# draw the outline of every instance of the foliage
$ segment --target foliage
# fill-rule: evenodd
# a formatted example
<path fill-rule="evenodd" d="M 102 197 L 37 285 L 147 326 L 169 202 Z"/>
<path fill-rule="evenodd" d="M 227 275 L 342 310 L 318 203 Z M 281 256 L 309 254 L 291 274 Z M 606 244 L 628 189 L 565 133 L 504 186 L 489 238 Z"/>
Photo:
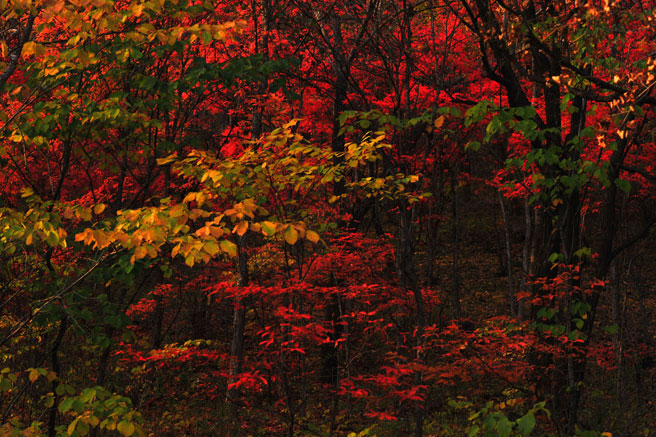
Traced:
<path fill-rule="evenodd" d="M 521 2 L 453 0 L 256 1 L 198 0 L 20 0 L 0 3 L 0 432 L 9 435 L 403 435 L 567 435 L 647 434 L 654 426 L 652 381 L 655 361 L 651 256 L 654 198 L 656 45 L 653 2 Z"/>

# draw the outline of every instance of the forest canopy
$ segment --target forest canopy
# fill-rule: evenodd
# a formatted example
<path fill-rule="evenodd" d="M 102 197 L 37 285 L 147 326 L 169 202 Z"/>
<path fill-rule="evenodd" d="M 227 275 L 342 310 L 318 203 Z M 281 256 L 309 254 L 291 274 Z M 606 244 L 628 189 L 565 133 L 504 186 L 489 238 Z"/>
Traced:
<path fill-rule="evenodd" d="M 656 3 L 652 0 L 331 0 L 149 0 L 0 0 L 0 434 L 10 436 L 282 435 L 293 436 L 647 436 L 656 433 L 656 295 L 652 229 L 656 220 Z"/>

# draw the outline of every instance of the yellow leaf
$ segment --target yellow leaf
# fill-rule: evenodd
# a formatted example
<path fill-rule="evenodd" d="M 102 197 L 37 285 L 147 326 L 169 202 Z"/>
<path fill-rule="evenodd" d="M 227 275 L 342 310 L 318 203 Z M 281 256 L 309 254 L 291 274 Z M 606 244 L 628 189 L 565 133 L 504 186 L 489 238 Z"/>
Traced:
<path fill-rule="evenodd" d="M 144 10 L 144 4 L 136 4 L 132 9 L 133 15 L 134 17 L 138 17 L 142 15 Z"/>
<path fill-rule="evenodd" d="M 434 127 L 437 129 L 439 129 L 444 123 L 444 116 L 442 115 L 435 119 L 434 123 Z"/>
<path fill-rule="evenodd" d="M 76 234 L 75 237 L 75 241 L 84 241 L 89 230 L 88 229 Z"/>
<path fill-rule="evenodd" d="M 214 226 L 210 226 L 209 228 L 210 232 L 211 235 L 216 238 L 219 238 L 224 235 L 225 232 L 224 231 L 222 228 Z"/>
<path fill-rule="evenodd" d="M 75 431 L 77 424 L 80 419 L 80 417 L 78 417 L 71 422 L 68 427 L 67 430 L 68 435 L 73 435 L 73 434 Z"/>
<path fill-rule="evenodd" d="M 171 253 L 171 257 L 175 257 L 178 253 L 181 247 L 181 243 L 179 243 L 172 249 Z"/>
<path fill-rule="evenodd" d="M 150 23 L 144 23 L 137 28 L 137 31 L 144 34 L 149 34 L 155 32 L 155 27 Z"/>
<path fill-rule="evenodd" d="M 203 249 L 206 252 L 211 256 L 215 256 L 216 254 L 220 252 L 220 249 L 216 242 L 212 241 L 208 241 L 208 242 L 204 244 Z"/>
<path fill-rule="evenodd" d="M 144 258 L 147 254 L 148 252 L 145 246 L 139 246 L 135 249 L 134 256 L 136 260 Z"/>
<path fill-rule="evenodd" d="M 91 209 L 89 208 L 82 207 L 78 209 L 77 208 L 76 215 L 80 220 L 89 221 L 91 220 Z"/>
<path fill-rule="evenodd" d="M 45 54 L 45 46 L 42 45 L 33 41 L 29 41 L 24 44 L 21 52 L 24 56 L 28 56 L 32 55 L 41 56 Z"/>
<path fill-rule="evenodd" d="M 101 203 L 94 206 L 93 210 L 94 214 L 98 215 L 102 213 L 105 210 L 106 206 L 106 205 Z"/>
<path fill-rule="evenodd" d="M 246 232 L 248 229 L 248 222 L 246 221 L 242 221 L 235 225 L 235 226 L 232 232 L 238 235 L 239 236 L 243 236 Z"/>
<path fill-rule="evenodd" d="M 298 238 L 298 233 L 296 229 L 291 225 L 288 225 L 284 232 L 284 236 L 285 240 L 288 244 L 293 245 L 297 242 Z"/>
<path fill-rule="evenodd" d="M 101 231 L 95 231 L 93 234 L 96 243 L 93 247 L 94 249 L 98 248 L 99 249 L 103 249 L 108 246 L 109 246 L 111 242 L 109 239 L 108 235 Z"/>
<path fill-rule="evenodd" d="M 31 368 L 33 369 L 30 369 L 29 375 L 28 377 L 31 382 L 35 382 L 38 378 L 39 377 L 39 373 L 37 369 Z"/>
<path fill-rule="evenodd" d="M 220 246 L 221 250 L 227 253 L 232 257 L 235 257 L 237 254 L 237 246 L 233 243 L 227 240 L 223 240 L 222 242 L 221 240 Z"/>
<path fill-rule="evenodd" d="M 60 72 L 59 68 L 47 68 L 43 70 L 45 76 L 52 76 L 56 75 Z"/>
<path fill-rule="evenodd" d="M 306 238 L 313 243 L 315 243 L 315 244 L 319 242 L 320 238 L 319 234 L 311 230 L 308 230 L 306 233 Z"/>
<path fill-rule="evenodd" d="M 23 45 L 21 53 L 25 56 L 29 56 L 35 54 L 36 50 L 36 43 L 32 41 L 28 41 Z"/>
<path fill-rule="evenodd" d="M 118 423 L 117 430 L 123 435 L 127 437 L 128 437 L 134 434 L 135 430 L 135 428 L 133 424 L 124 420 L 122 420 L 122 421 Z"/>
<path fill-rule="evenodd" d="M 161 158 L 157 159 L 157 164 L 160 165 L 165 165 L 173 162 L 177 159 L 177 155 L 176 157 L 175 153 L 164 158 Z"/>
<path fill-rule="evenodd" d="M 191 254 L 190 254 L 186 256 L 185 260 L 185 264 L 189 266 L 189 267 L 193 267 L 195 260 L 193 255 Z"/>

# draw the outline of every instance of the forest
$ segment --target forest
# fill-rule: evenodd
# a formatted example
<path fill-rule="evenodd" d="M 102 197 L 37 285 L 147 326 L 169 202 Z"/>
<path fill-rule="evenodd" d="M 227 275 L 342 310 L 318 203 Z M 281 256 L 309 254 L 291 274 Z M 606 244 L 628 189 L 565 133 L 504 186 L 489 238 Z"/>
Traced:
<path fill-rule="evenodd" d="M 0 0 L 0 436 L 501 436 L 631 437 L 656 435 L 656 261 L 654 256 L 656 209 L 656 0 Z"/>

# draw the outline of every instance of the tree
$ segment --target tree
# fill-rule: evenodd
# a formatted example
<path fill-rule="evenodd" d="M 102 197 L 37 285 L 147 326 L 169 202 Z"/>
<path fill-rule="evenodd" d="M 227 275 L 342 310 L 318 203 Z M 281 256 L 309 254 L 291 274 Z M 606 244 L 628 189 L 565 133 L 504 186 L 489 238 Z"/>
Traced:
<path fill-rule="evenodd" d="M 580 4 L 575 2 L 436 1 L 378 0 L 347 2 L 153 2 L 100 0 L 89 2 L 26 1 L 2 3 L 0 91 L 2 129 L 0 211 L 0 408 L 2 433 L 40 435 L 170 434 L 181 435 L 434 435 L 582 435 L 622 431 L 637 435 L 651 425 L 650 380 L 656 355 L 649 284 L 655 279 L 649 255 L 653 217 L 654 5 L 640 2 Z"/>

